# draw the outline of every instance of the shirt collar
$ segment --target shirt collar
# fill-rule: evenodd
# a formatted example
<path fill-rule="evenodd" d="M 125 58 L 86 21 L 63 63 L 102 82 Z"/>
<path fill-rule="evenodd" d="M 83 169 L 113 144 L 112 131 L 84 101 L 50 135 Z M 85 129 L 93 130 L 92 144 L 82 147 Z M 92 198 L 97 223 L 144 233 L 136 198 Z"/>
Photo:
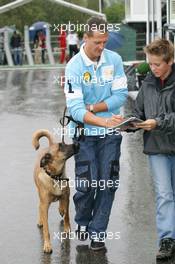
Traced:
<path fill-rule="evenodd" d="M 90 66 L 96 64 L 96 62 L 92 61 L 86 54 L 84 50 L 85 43 L 83 44 L 82 45 L 80 49 L 80 53 L 83 59 L 86 66 Z M 99 59 L 98 66 L 97 66 L 98 68 L 101 64 L 106 62 L 104 54 L 104 51 L 103 51 L 100 57 L 100 61 Z"/>

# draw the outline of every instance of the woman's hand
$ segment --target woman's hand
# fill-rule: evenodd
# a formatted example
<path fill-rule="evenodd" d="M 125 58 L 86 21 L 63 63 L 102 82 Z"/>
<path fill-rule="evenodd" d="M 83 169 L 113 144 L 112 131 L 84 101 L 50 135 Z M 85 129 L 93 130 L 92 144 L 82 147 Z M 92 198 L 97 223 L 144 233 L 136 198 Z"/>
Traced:
<path fill-rule="evenodd" d="M 147 119 L 146 121 L 139 123 L 134 123 L 134 126 L 137 128 L 141 128 L 148 131 L 155 129 L 157 125 L 157 121 L 154 119 Z"/>

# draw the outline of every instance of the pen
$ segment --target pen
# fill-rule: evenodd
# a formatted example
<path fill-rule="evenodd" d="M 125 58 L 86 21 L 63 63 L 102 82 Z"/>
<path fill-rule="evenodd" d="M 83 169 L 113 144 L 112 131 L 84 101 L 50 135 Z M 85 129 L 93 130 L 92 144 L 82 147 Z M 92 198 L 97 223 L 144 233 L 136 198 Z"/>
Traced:
<path fill-rule="evenodd" d="M 120 116 L 120 114 L 116 114 L 112 112 L 111 113 L 112 115 L 116 115 Z"/>

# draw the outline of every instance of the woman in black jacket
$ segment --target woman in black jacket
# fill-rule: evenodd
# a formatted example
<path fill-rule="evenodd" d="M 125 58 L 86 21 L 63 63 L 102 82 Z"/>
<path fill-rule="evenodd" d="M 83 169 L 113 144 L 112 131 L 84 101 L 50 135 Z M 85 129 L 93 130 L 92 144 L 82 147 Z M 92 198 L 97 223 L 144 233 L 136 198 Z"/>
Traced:
<path fill-rule="evenodd" d="M 157 254 L 157 259 L 162 259 L 166 257 L 171 257 L 175 248 L 175 77 L 174 48 L 172 43 L 164 39 L 157 39 L 143 49 L 147 55 L 151 71 L 151 73 L 146 77 L 138 94 L 135 106 L 135 115 L 139 118 L 146 121 L 136 124 L 136 127 L 144 129 L 144 153 L 148 154 L 154 182 L 156 197 L 156 219 L 159 242 L 159 250 Z"/>

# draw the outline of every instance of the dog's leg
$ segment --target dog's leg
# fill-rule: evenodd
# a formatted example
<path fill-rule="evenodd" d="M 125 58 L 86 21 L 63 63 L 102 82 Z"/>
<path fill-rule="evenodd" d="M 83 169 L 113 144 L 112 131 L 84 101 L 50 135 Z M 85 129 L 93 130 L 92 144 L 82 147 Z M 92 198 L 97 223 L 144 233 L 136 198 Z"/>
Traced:
<path fill-rule="evenodd" d="M 52 249 L 50 239 L 49 229 L 48 222 L 48 211 L 50 203 L 45 199 L 44 198 L 44 202 L 41 203 L 41 217 L 43 225 L 43 230 L 44 246 L 44 252 L 47 253 L 52 253 Z"/>
<path fill-rule="evenodd" d="M 58 209 L 61 216 L 62 217 L 63 217 L 65 212 L 64 207 L 64 202 L 63 198 L 60 198 L 59 201 L 59 208 Z"/>
<path fill-rule="evenodd" d="M 44 227 L 43 226 L 42 214 L 41 209 L 41 201 L 39 204 L 39 210 L 38 217 L 38 221 L 37 226 L 40 228 Z"/>
<path fill-rule="evenodd" d="M 61 199 L 60 202 L 62 211 L 60 212 L 64 212 L 64 232 L 68 233 L 71 229 L 70 225 L 69 212 L 69 196 L 67 195 Z"/>
<path fill-rule="evenodd" d="M 64 232 L 68 233 L 71 229 L 70 225 L 69 210 L 69 199 L 67 200 L 65 200 L 65 208 L 64 223 Z"/>

